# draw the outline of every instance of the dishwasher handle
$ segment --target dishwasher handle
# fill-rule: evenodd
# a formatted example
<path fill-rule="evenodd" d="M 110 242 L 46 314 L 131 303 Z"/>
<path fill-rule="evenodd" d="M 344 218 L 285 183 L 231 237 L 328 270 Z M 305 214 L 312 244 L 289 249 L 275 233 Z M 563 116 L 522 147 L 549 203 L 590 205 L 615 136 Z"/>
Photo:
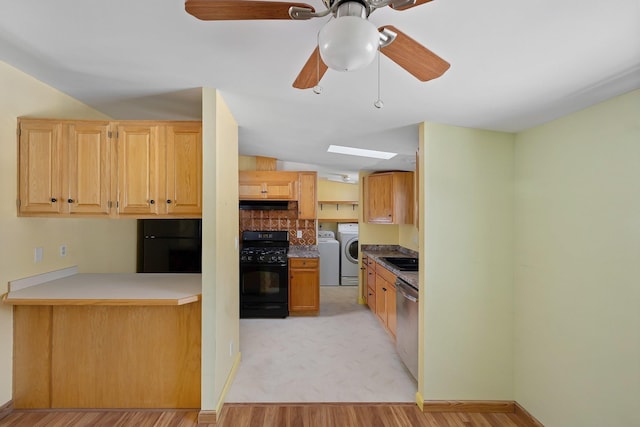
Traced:
<path fill-rule="evenodd" d="M 396 282 L 396 286 L 397 292 L 401 294 L 405 298 L 412 302 L 418 302 L 418 294 L 417 290 L 403 280 L 399 278 Z"/>

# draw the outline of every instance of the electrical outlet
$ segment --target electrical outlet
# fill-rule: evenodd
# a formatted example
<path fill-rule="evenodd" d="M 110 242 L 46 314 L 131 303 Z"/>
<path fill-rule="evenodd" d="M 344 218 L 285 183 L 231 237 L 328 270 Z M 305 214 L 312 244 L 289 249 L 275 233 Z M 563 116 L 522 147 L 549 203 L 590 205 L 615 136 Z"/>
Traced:
<path fill-rule="evenodd" d="M 34 250 L 34 262 L 37 263 L 41 262 L 43 258 L 43 248 L 41 247 L 36 247 Z"/>
<path fill-rule="evenodd" d="M 67 248 L 66 244 L 61 244 L 59 248 L 59 256 L 61 257 L 65 257 L 67 254 Z"/>
<path fill-rule="evenodd" d="M 297 238 L 302 238 L 302 232 L 301 230 L 297 230 L 296 235 Z"/>

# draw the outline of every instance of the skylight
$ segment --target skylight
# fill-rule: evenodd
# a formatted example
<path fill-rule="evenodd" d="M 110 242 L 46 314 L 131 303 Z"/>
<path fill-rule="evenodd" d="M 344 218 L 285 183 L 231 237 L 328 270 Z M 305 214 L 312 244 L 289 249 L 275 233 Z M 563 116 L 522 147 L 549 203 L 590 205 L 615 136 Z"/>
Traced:
<path fill-rule="evenodd" d="M 396 156 L 397 153 L 372 150 L 343 146 L 334 145 L 330 145 L 327 152 L 350 155 L 373 158 L 382 159 L 388 160 Z"/>

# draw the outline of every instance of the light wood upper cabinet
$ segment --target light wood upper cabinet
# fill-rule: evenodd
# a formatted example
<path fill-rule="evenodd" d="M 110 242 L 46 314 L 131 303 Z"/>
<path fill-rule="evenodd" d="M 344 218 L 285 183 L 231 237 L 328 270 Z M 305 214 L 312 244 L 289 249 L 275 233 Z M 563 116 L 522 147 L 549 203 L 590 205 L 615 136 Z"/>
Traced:
<path fill-rule="evenodd" d="M 264 199 L 271 200 L 297 200 L 298 196 L 298 172 L 278 171 L 239 171 L 239 198 L 242 200 L 260 200 Z"/>
<path fill-rule="evenodd" d="M 173 124 L 166 127 L 167 152 L 166 183 L 167 189 L 167 214 L 189 214 L 200 215 L 202 211 L 202 132 L 200 123 L 190 124 Z"/>
<path fill-rule="evenodd" d="M 318 314 L 320 305 L 319 292 L 319 264 L 320 260 L 317 258 L 289 258 L 289 309 L 290 315 L 303 314 Z"/>
<path fill-rule="evenodd" d="M 158 214 L 160 205 L 164 206 L 164 184 L 162 179 L 164 175 L 163 166 L 161 162 L 165 157 L 164 146 L 158 125 L 129 123 L 117 125 L 118 165 L 118 185 L 117 206 L 119 215 L 141 215 Z"/>
<path fill-rule="evenodd" d="M 106 122 L 88 122 L 86 123 L 69 123 L 64 125 L 64 132 L 66 144 L 63 157 L 66 164 L 63 175 L 63 188 L 68 191 L 64 200 L 70 214 L 110 215 L 111 180 L 112 160 L 111 152 L 112 145 L 109 139 L 110 124 Z"/>
<path fill-rule="evenodd" d="M 202 209 L 202 143 L 200 122 L 125 121 L 121 122 L 68 120 L 21 119 L 18 123 L 19 139 L 19 181 L 18 214 L 22 216 L 105 216 L 134 218 L 173 217 L 200 217 Z"/>
<path fill-rule="evenodd" d="M 409 224 L 413 223 L 414 200 L 413 197 L 413 172 L 385 172 L 368 175 L 364 179 L 364 218 L 366 223 L 389 224 Z"/>
<path fill-rule="evenodd" d="M 117 125 L 118 155 L 118 215 L 149 216 L 164 216 L 197 217 L 202 215 L 202 147 L 201 124 L 197 122 L 129 122 Z"/>
<path fill-rule="evenodd" d="M 65 121 L 21 119 L 19 123 L 19 215 L 63 215 L 108 216 L 110 212 L 111 178 L 111 145 L 108 135 L 110 127 L 109 122 L 102 121 L 74 123 Z"/>
<path fill-rule="evenodd" d="M 36 120 L 18 121 L 19 143 L 19 182 L 18 211 L 19 215 L 50 214 L 61 214 L 62 208 L 62 123 L 58 121 Z"/>
<path fill-rule="evenodd" d="M 299 172 L 299 188 L 298 211 L 298 219 L 316 219 L 317 215 L 317 172 Z"/>

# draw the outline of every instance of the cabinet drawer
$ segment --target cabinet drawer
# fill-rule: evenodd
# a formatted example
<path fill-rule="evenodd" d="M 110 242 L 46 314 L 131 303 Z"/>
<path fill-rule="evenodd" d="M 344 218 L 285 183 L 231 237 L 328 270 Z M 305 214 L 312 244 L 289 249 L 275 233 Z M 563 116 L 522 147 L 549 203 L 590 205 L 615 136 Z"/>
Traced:
<path fill-rule="evenodd" d="M 385 280 L 391 284 L 395 284 L 396 279 L 396 275 L 380 264 L 376 263 L 375 270 L 376 274 L 380 275 Z"/>
<path fill-rule="evenodd" d="M 319 258 L 289 258 L 289 264 L 290 268 L 317 268 L 319 265 Z"/>

